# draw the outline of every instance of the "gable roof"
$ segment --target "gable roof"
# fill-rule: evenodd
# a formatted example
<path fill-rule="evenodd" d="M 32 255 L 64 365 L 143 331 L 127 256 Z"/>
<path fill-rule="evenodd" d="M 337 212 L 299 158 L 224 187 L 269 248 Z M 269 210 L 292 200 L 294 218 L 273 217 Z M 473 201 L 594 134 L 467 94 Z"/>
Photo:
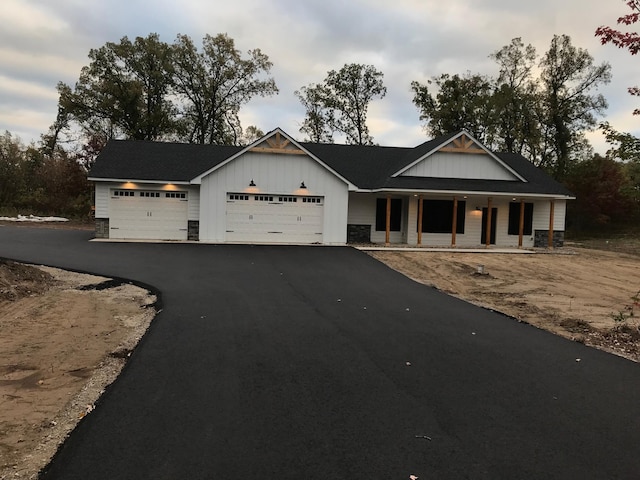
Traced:
<path fill-rule="evenodd" d="M 407 156 L 408 164 L 403 167 L 392 175 L 394 177 L 399 176 L 427 158 L 432 154 L 438 151 L 444 151 L 467 152 L 482 153 L 487 155 L 491 158 L 504 169 L 520 180 L 527 181 L 525 179 L 501 160 L 498 155 L 488 149 L 468 132 L 464 130 L 455 133 L 441 136 L 420 145 L 411 151 L 411 153 Z"/>
<path fill-rule="evenodd" d="M 194 177 L 193 178 L 193 183 L 201 183 L 202 178 L 216 170 L 231 162 L 238 157 L 247 152 L 274 153 L 282 154 L 305 155 L 309 157 L 325 169 L 341 180 L 353 187 L 350 181 L 337 171 L 333 169 L 310 151 L 279 128 L 276 128 L 248 146 L 242 148 L 223 161 L 216 164 Z"/>
<path fill-rule="evenodd" d="M 232 160 L 244 152 L 262 144 L 276 132 L 281 133 L 298 148 L 329 170 L 361 191 L 389 191 L 398 190 L 454 192 L 492 192 L 510 194 L 550 195 L 574 198 L 569 190 L 519 154 L 490 152 L 497 160 L 524 180 L 488 180 L 478 179 L 422 177 L 394 175 L 460 135 L 460 132 L 436 138 L 414 148 L 310 143 L 306 142 L 296 142 L 279 129 L 276 129 L 248 147 L 154 142 L 149 141 L 111 140 L 100 154 L 89 174 L 89 179 L 97 181 L 131 181 L 181 183 L 198 183 L 197 179 Z"/>

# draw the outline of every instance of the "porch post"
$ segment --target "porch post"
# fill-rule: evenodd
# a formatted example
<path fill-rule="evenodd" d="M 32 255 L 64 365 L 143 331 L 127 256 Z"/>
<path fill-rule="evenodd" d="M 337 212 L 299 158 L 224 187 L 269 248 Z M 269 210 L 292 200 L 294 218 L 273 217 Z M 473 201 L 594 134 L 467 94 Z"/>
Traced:
<path fill-rule="evenodd" d="M 452 229 L 451 246 L 454 247 L 456 246 L 457 220 L 457 216 L 458 202 L 457 197 L 453 196 L 453 206 L 452 225 Z"/>
<path fill-rule="evenodd" d="M 549 222 L 548 243 L 548 247 L 549 249 L 553 249 L 553 239 L 554 231 L 553 233 L 554 217 L 554 200 L 550 200 L 550 217 Z"/>
<path fill-rule="evenodd" d="M 485 229 L 486 229 L 485 236 L 485 241 L 486 247 L 490 247 L 491 237 L 491 231 L 492 209 L 492 197 L 488 197 L 488 208 Z"/>
<path fill-rule="evenodd" d="M 418 224 L 417 241 L 418 245 L 422 245 L 422 225 L 423 217 L 423 195 L 419 195 L 418 206 Z"/>
<path fill-rule="evenodd" d="M 390 195 L 387 195 L 386 202 L 386 219 L 385 238 L 385 242 L 386 246 L 389 246 L 390 242 L 390 229 L 391 207 L 391 199 Z"/>
<path fill-rule="evenodd" d="M 524 221 L 525 204 L 523 199 L 521 199 L 520 204 L 519 230 L 519 237 L 518 248 L 522 248 L 523 244 Z"/>

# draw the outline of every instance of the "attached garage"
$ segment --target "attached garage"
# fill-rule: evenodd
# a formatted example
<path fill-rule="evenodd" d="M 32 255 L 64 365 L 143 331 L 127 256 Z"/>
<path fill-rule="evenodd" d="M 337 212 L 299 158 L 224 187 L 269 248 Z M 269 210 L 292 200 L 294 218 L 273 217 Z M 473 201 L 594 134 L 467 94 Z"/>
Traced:
<path fill-rule="evenodd" d="M 306 196 L 284 195 L 228 193 L 227 198 L 226 223 L 226 241 L 233 242 L 305 243 L 323 243 L 323 198 L 318 196 Z"/>
<path fill-rule="evenodd" d="M 116 189 L 112 189 L 109 201 L 109 209 L 111 220 L 109 227 L 110 238 L 119 239 L 146 239 L 177 240 L 187 240 L 187 209 L 188 205 L 187 192 L 171 191 Z"/>

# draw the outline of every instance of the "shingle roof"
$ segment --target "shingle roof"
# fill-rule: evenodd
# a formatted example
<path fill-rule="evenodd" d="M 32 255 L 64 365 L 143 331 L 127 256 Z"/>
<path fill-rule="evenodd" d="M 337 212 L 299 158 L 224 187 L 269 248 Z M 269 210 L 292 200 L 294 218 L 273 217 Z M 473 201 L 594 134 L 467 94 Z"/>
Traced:
<path fill-rule="evenodd" d="M 456 134 L 433 139 L 414 148 L 305 143 L 300 145 L 354 185 L 363 190 L 397 189 L 406 190 L 472 191 L 530 194 L 545 194 L 573 196 L 571 192 L 519 154 L 495 153 L 495 155 L 527 181 L 512 181 L 399 176 L 392 175 L 444 143 Z M 244 147 L 116 140 L 108 143 L 99 156 L 90 173 L 89 178 L 150 181 L 187 182 L 219 164 L 241 151 Z"/>
<path fill-rule="evenodd" d="M 122 140 L 111 140 L 100 154 L 89 174 L 90 178 L 110 179 L 188 182 L 205 171 L 215 166 L 241 150 L 243 147 L 231 146 L 208 145 Z"/>

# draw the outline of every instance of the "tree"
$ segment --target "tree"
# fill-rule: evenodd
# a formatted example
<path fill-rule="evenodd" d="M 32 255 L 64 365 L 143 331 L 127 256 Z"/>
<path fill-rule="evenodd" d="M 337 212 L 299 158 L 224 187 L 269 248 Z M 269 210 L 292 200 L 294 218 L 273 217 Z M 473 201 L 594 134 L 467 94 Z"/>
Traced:
<path fill-rule="evenodd" d="M 235 48 L 234 40 L 225 34 L 219 34 L 214 37 L 208 35 L 204 36 L 202 51 L 198 51 L 190 38 L 186 35 L 178 35 L 173 47 L 175 90 L 184 100 L 182 112 L 186 140 L 193 143 L 226 144 L 238 144 L 242 137 L 242 129 L 238 115 L 241 106 L 256 96 L 268 96 L 279 93 L 274 80 L 270 77 L 262 78 L 263 75 L 268 74 L 272 66 L 269 58 L 258 49 L 248 51 L 248 58 L 243 59 L 240 52 Z"/>
<path fill-rule="evenodd" d="M 532 78 L 532 72 L 537 60 L 536 49 L 531 45 L 524 46 L 521 37 L 513 38 L 511 43 L 490 55 L 500 68 L 493 94 L 492 102 L 495 113 L 493 130 L 497 149 L 513 153 L 527 154 L 530 158 L 535 159 L 540 144 L 538 118 L 539 108 L 538 83 Z"/>
<path fill-rule="evenodd" d="M 317 143 L 331 143 L 333 140 L 333 133 L 332 126 L 334 122 L 333 115 L 333 111 L 325 106 L 325 100 L 327 93 L 323 85 L 310 84 L 309 86 L 304 86 L 294 92 L 305 109 L 305 118 L 299 131 L 307 135 L 306 141 Z"/>
<path fill-rule="evenodd" d="M 577 200 L 568 204 L 572 227 L 578 230 L 587 230 L 612 224 L 625 222 L 636 207 L 633 200 L 628 194 L 629 181 L 622 164 L 611 159 L 597 155 L 577 163 L 566 176 L 567 187 L 576 195 Z"/>
<path fill-rule="evenodd" d="M 306 109 L 306 116 L 300 131 L 305 133 L 314 141 L 331 141 L 333 132 L 339 132 L 345 135 L 348 144 L 373 145 L 373 139 L 370 135 L 366 120 L 369 103 L 375 98 L 383 98 L 386 94 L 386 88 L 383 84 L 383 73 L 377 70 L 372 65 L 352 64 L 345 64 L 339 71 L 332 70 L 328 72 L 326 77 L 322 84 L 316 85 L 312 84 L 294 92 Z"/>
<path fill-rule="evenodd" d="M 636 32 L 624 32 L 608 26 L 601 26 L 596 29 L 595 36 L 599 37 L 603 45 L 610 43 L 620 48 L 627 49 L 632 55 L 636 55 L 640 50 L 640 35 Z M 640 21 L 640 0 L 629 0 L 624 2 L 631 9 L 632 13 L 620 17 L 616 20 L 618 25 L 631 25 Z M 640 88 L 636 86 L 628 89 L 630 94 L 636 96 L 640 96 Z M 635 109 L 633 113 L 636 115 L 640 114 L 640 109 Z"/>
<path fill-rule="evenodd" d="M 125 36 L 117 43 L 107 42 L 102 48 L 90 50 L 89 56 L 91 63 L 83 68 L 78 81 L 73 90 L 62 82 L 58 86 L 60 96 L 59 111 L 63 111 L 80 124 L 85 132 L 91 134 L 99 133 L 110 138 L 122 135 L 129 139 L 154 140 L 173 137 L 176 133 L 175 108 L 170 96 L 172 84 L 173 69 L 171 61 L 171 51 L 168 45 L 160 40 L 158 34 L 151 34 L 145 38 L 137 37 L 133 43 Z"/>
<path fill-rule="evenodd" d="M 583 142 L 585 130 L 593 130 L 597 124 L 596 116 L 602 114 L 608 105 L 602 94 L 591 93 L 601 84 L 609 82 L 611 77 L 609 64 L 595 65 L 592 57 L 586 50 L 574 47 L 568 35 L 554 35 L 549 49 L 540 61 L 541 73 L 542 99 L 544 106 L 543 133 L 550 147 L 544 154 L 540 165 L 549 170 L 556 179 L 561 179 L 567 174 L 571 162 L 577 159 L 571 154 Z"/>
<path fill-rule="evenodd" d="M 495 120 L 493 116 L 493 93 L 492 82 L 490 78 L 477 74 L 468 73 L 464 76 L 444 74 L 427 81 L 427 85 L 414 81 L 410 84 L 414 94 L 413 102 L 420 111 L 420 119 L 426 122 L 426 130 L 432 137 L 456 132 L 463 129 L 467 131 L 480 141 L 486 144 L 492 143 L 491 130 Z M 430 85 L 435 85 L 438 92 L 434 95 L 429 91 Z"/>

